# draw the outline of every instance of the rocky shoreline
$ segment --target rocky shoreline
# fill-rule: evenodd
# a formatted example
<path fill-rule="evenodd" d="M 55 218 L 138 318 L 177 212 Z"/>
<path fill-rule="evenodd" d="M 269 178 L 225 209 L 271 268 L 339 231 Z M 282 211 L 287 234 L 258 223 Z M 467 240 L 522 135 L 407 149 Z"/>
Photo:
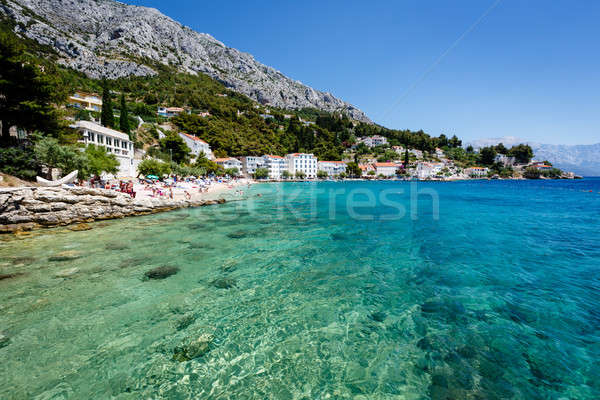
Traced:
<path fill-rule="evenodd" d="M 49 188 L 45 187 L 23 187 L 0 189 L 0 234 L 7 233 L 16 233 L 41 228 L 48 228 L 73 224 L 83 224 L 99 220 L 103 220 L 150 214 L 184 208 L 205 206 L 225 203 L 226 199 L 210 200 L 177 200 L 153 198 L 145 198 L 135 199 L 126 194 L 111 190 L 76 187 Z"/>

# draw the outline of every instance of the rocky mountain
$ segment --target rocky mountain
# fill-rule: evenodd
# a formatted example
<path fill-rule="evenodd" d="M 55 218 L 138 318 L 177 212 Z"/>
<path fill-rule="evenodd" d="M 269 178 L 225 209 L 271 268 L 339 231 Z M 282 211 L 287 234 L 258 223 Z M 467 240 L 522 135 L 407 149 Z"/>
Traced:
<path fill-rule="evenodd" d="M 543 144 L 534 142 L 530 142 L 511 136 L 506 137 L 483 139 L 476 140 L 468 143 L 477 149 L 483 147 L 503 143 L 506 147 L 521 143 L 529 144 L 532 148 L 536 160 L 545 160 L 549 161 L 555 166 L 566 171 L 570 171 L 583 176 L 600 176 L 600 143 L 591 145 L 561 145 Z"/>
<path fill-rule="evenodd" d="M 280 72 L 257 61 L 251 55 L 226 46 L 208 34 L 198 33 L 151 8 L 128 5 L 111 0 L 0 0 L 0 13 L 16 22 L 15 31 L 19 34 L 54 48 L 59 54 L 59 62 L 96 78 L 104 77 L 113 78 L 134 75 L 142 76 L 157 74 L 152 66 L 158 63 L 175 66 L 181 71 L 192 73 L 204 73 L 218 80 L 231 89 L 244 94 L 261 103 L 279 107 L 295 109 L 312 107 L 331 112 L 340 111 L 359 121 L 370 122 L 367 116 L 360 110 L 328 93 L 319 91 L 287 77 Z"/>

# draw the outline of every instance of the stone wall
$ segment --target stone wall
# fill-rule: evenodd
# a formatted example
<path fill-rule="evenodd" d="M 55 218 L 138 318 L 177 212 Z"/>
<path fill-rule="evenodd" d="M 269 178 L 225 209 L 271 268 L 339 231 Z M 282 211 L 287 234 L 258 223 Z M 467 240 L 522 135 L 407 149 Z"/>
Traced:
<path fill-rule="evenodd" d="M 52 227 L 77 223 L 91 222 L 97 220 L 121 218 L 127 216 L 142 215 L 181 208 L 210 205 L 224 203 L 225 199 L 193 201 L 151 198 L 135 199 L 126 194 L 110 190 L 74 187 L 51 188 L 31 187 L 29 188 L 20 188 L 0 189 L 0 233 L 10 233 L 29 230 L 42 227 Z"/>

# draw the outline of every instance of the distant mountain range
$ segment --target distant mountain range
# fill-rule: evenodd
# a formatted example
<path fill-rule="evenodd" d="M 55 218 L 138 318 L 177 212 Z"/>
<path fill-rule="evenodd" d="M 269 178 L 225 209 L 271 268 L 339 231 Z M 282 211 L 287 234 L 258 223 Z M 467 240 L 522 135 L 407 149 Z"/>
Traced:
<path fill-rule="evenodd" d="M 544 144 L 526 141 L 513 136 L 506 136 L 506 137 L 482 139 L 471 141 L 465 145 L 471 145 L 476 149 L 501 143 L 508 147 L 516 144 L 523 143 L 529 144 L 533 148 L 535 160 L 545 160 L 549 161 L 555 166 L 566 171 L 570 171 L 583 176 L 600 176 L 600 143 L 591 145 L 558 145 Z"/>
<path fill-rule="evenodd" d="M 329 93 L 316 90 L 284 75 L 280 72 L 255 60 L 253 56 L 226 46 L 208 34 L 196 32 L 151 8 L 128 5 L 112 0 L 0 0 L 0 16 L 14 21 L 16 33 L 52 47 L 59 55 L 59 62 L 80 71 L 94 78 L 115 78 L 132 75 L 143 76 L 156 74 L 155 64 L 171 65 L 184 73 L 204 73 L 221 82 L 226 86 L 263 104 L 291 109 L 314 108 L 330 112 L 343 112 L 357 120 L 371 123 L 370 119 L 361 110 Z"/>

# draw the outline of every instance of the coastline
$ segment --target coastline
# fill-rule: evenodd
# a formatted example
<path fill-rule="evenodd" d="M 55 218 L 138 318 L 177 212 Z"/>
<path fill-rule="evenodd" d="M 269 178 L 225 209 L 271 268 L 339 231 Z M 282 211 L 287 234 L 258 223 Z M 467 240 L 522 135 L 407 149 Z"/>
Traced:
<path fill-rule="evenodd" d="M 238 187 L 251 184 L 251 181 L 242 180 L 232 183 L 217 183 L 210 186 L 206 192 L 192 194 L 188 200 L 182 190 L 174 190 L 173 199 L 152 197 L 143 191 L 135 198 L 119 191 L 81 187 L 22 187 L 0 188 L 0 234 L 8 234 L 25 235 L 32 230 L 62 226 L 71 226 L 71 230 L 88 230 L 92 228 L 86 224 L 98 221 L 145 215 L 185 208 L 209 206 L 225 203 L 228 192 Z"/>

